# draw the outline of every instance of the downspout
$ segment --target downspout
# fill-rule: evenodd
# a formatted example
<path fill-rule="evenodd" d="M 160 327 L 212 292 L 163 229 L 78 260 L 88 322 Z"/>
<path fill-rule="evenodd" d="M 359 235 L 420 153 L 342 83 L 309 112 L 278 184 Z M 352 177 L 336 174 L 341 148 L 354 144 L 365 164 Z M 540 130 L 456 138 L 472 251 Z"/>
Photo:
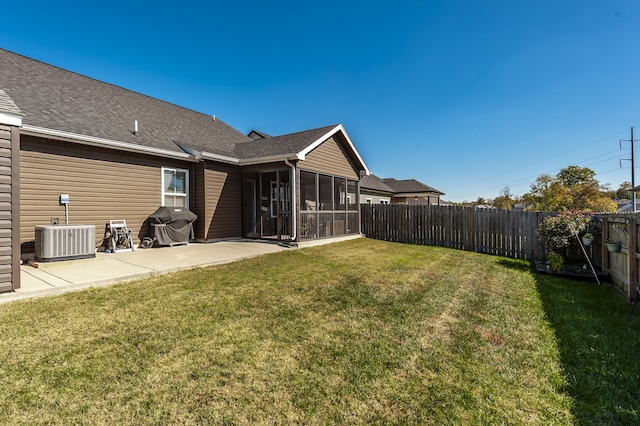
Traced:
<path fill-rule="evenodd" d="M 296 182 L 296 172 L 295 165 L 289 162 L 287 158 L 284 159 L 285 164 L 290 167 L 291 171 L 291 180 L 292 184 L 291 187 L 292 195 L 291 193 L 292 211 L 292 232 L 291 241 L 295 241 L 297 237 L 297 210 L 296 195 L 297 191 Z"/>

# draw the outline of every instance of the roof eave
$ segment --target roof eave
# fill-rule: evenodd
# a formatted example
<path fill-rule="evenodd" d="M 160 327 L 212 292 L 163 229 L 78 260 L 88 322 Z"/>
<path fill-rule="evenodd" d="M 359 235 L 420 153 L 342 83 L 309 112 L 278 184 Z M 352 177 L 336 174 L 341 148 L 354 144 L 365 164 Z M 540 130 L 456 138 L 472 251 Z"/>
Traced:
<path fill-rule="evenodd" d="M 423 191 L 421 192 L 402 192 L 394 193 L 394 197 L 411 197 L 436 196 L 440 196 L 445 194 L 439 191 Z"/>
<path fill-rule="evenodd" d="M 22 125 L 20 134 L 41 137 L 52 137 L 60 140 L 91 146 L 121 150 L 121 151 L 145 154 L 188 161 L 196 161 L 193 155 L 186 153 L 167 150 L 139 145 L 118 141 L 57 130 L 28 125 Z"/>
<path fill-rule="evenodd" d="M 18 127 L 22 126 L 22 117 L 18 115 L 2 112 L 0 112 L 0 124 L 2 124 L 10 126 L 16 126 Z"/>
<path fill-rule="evenodd" d="M 244 159 L 239 160 L 240 165 L 245 166 L 251 165 L 271 163 L 276 162 L 283 162 L 286 160 L 298 160 L 300 159 L 297 153 L 289 153 L 287 154 L 277 155 Z"/>
<path fill-rule="evenodd" d="M 360 189 L 361 192 L 365 192 L 377 195 L 394 196 L 395 194 L 391 191 L 378 190 L 376 189 L 366 188 L 361 186 Z"/>
<path fill-rule="evenodd" d="M 238 165 L 241 162 L 238 158 L 216 154 L 204 151 L 201 154 L 201 158 L 206 160 L 210 160 L 217 161 L 225 163 Z"/>

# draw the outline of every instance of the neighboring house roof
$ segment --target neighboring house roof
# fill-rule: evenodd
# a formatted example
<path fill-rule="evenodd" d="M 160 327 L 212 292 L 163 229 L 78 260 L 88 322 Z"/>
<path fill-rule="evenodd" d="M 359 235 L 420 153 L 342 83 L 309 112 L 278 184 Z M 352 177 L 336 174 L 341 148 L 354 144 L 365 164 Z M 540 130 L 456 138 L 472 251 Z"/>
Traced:
<path fill-rule="evenodd" d="M 275 137 L 255 131 L 246 136 L 213 116 L 207 115 L 25 57 L 0 48 L 0 108 L 4 105 L 23 114 L 21 133 L 87 143 L 93 145 L 188 159 L 204 158 L 238 164 L 250 164 L 258 162 L 291 159 L 304 160 L 305 156 L 331 136 L 341 133 L 358 165 L 368 173 L 366 165 L 341 124 Z"/>
<path fill-rule="evenodd" d="M 418 181 L 414 179 L 401 180 L 397 180 L 392 178 L 386 178 L 382 181 L 392 189 L 396 195 L 403 194 L 425 193 L 429 193 L 441 195 L 444 195 L 444 193 Z"/>
<path fill-rule="evenodd" d="M 633 202 L 629 199 L 627 204 L 618 205 L 618 212 L 633 212 Z M 636 201 L 636 211 L 640 211 L 640 201 Z"/>
<path fill-rule="evenodd" d="M 387 185 L 382 179 L 377 176 L 371 174 L 361 178 L 360 182 L 360 186 L 361 190 L 366 190 L 378 192 L 387 193 L 391 196 L 395 191 Z"/>

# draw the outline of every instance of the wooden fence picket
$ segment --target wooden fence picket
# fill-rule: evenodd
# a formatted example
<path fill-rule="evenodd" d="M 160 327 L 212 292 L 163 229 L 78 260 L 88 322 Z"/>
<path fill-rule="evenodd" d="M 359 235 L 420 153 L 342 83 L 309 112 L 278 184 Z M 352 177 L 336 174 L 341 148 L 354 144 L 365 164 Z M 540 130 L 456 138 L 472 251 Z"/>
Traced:
<path fill-rule="evenodd" d="M 476 210 L 470 208 L 455 206 L 437 206 L 393 204 L 389 205 L 361 205 L 362 232 L 370 238 L 396 242 L 439 246 L 522 259 L 536 260 L 544 257 L 544 247 L 534 234 L 538 224 L 550 213 L 524 211 Z"/>

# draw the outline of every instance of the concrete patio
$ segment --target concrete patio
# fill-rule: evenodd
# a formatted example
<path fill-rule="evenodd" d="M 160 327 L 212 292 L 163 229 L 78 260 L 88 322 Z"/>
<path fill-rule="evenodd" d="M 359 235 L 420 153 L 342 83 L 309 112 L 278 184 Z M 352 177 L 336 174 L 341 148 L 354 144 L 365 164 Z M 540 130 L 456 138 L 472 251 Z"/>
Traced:
<path fill-rule="evenodd" d="M 231 240 L 205 244 L 192 244 L 181 246 L 146 249 L 138 249 L 132 252 L 124 252 L 112 254 L 97 253 L 95 258 L 56 262 L 25 264 L 21 266 L 21 287 L 14 292 L 0 294 L 0 304 L 20 300 L 57 294 L 154 276 L 176 271 L 232 262 L 271 253 L 295 249 L 295 246 L 280 245 L 275 242 L 250 240 Z M 298 247 L 305 247 L 354 238 L 346 237 L 298 244 Z"/>

